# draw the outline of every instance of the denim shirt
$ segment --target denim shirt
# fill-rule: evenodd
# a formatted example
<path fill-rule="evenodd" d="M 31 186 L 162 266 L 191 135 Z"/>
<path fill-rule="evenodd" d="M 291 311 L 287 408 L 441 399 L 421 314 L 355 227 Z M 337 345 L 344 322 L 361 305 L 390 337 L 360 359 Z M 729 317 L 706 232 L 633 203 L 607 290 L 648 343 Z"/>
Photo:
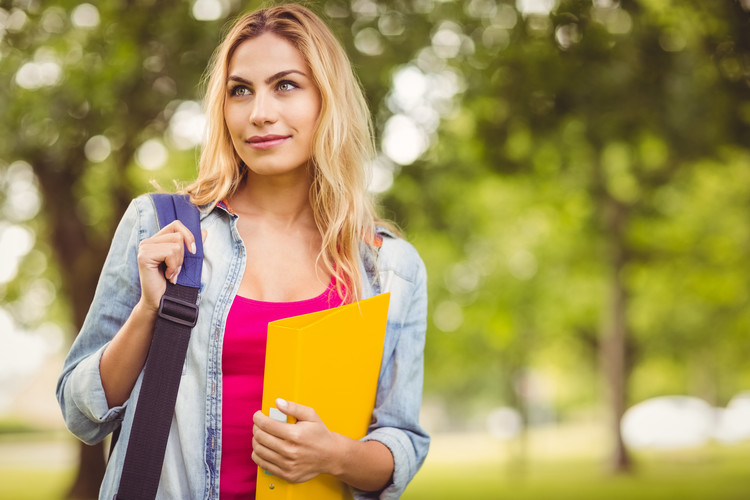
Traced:
<path fill-rule="evenodd" d="M 157 497 L 161 499 L 218 499 L 221 455 L 222 370 L 221 366 L 223 335 L 228 313 L 239 286 L 246 264 L 246 251 L 236 227 L 237 215 L 231 214 L 220 205 L 201 216 L 201 228 L 207 231 L 200 292 L 198 321 L 192 332 L 169 436 Z M 427 300 L 425 267 L 415 249 L 405 241 L 379 228 L 383 241 L 378 252 L 362 243 L 363 299 L 389 290 L 391 297 L 375 408 L 367 434 L 362 440 L 378 440 L 392 452 L 395 466 L 391 483 L 381 492 L 352 491 L 355 498 L 398 499 L 425 459 L 430 439 L 418 423 L 422 389 Z M 141 373 L 128 400 L 121 406 L 108 408 L 99 371 L 100 356 L 131 313 L 141 294 L 137 258 L 139 243 L 159 231 L 155 208 L 149 196 L 141 196 L 132 201 L 118 226 L 85 322 L 67 357 L 57 387 L 57 397 L 68 429 L 86 444 L 98 443 L 121 425 L 120 438 L 112 453 L 101 488 L 99 499 L 111 500 L 117 490 L 137 399 L 142 381 Z"/>

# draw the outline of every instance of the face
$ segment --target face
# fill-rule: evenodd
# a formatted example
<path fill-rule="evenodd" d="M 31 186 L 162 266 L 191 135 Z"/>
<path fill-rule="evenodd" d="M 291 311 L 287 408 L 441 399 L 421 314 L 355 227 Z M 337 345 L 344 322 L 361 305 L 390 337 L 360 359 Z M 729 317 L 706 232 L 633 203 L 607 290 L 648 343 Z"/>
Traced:
<path fill-rule="evenodd" d="M 237 48 L 229 62 L 224 116 L 235 150 L 253 175 L 276 176 L 282 175 L 307 177 L 307 165 L 311 157 L 313 134 L 320 111 L 321 101 L 319 91 L 313 82 L 310 70 L 300 52 L 289 42 L 275 34 L 266 33 L 258 37 L 244 41 Z"/>

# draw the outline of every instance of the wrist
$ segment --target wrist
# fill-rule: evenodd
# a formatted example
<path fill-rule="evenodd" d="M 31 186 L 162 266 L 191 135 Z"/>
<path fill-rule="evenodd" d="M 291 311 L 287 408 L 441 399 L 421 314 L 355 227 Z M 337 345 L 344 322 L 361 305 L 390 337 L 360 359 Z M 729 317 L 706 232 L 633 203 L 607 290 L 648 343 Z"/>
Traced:
<path fill-rule="evenodd" d="M 391 451 L 381 442 L 374 440 L 362 441 L 351 439 L 345 436 L 341 436 L 341 440 L 337 444 L 338 449 L 336 467 L 333 475 L 342 481 L 357 489 L 370 492 L 379 491 L 386 487 L 392 479 L 395 464 Z"/>
<path fill-rule="evenodd" d="M 342 478 L 346 476 L 347 472 L 347 466 L 350 462 L 353 454 L 353 448 L 358 442 L 338 433 L 331 431 L 332 439 L 331 454 L 328 461 L 328 470 L 323 472 L 338 478 Z"/>
<path fill-rule="evenodd" d="M 159 308 L 159 303 L 154 304 L 148 301 L 142 296 L 134 308 L 131 315 L 136 318 L 140 319 L 140 322 L 154 322 L 157 316 Z"/>
<path fill-rule="evenodd" d="M 142 294 L 133 311 L 135 314 L 144 315 L 151 315 L 155 316 L 158 312 L 160 300 L 155 302 L 149 300 Z"/>

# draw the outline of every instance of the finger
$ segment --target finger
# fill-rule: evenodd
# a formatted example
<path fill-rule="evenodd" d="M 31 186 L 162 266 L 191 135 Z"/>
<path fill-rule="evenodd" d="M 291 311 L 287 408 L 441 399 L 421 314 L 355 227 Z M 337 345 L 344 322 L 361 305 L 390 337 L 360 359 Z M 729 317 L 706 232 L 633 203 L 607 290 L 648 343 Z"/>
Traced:
<path fill-rule="evenodd" d="M 139 262 L 151 268 L 158 268 L 165 260 L 170 259 L 167 265 L 177 266 L 181 265 L 183 254 L 184 256 L 184 246 L 182 236 L 178 234 L 171 234 L 169 235 L 155 236 L 142 241 L 139 246 Z"/>
<path fill-rule="evenodd" d="M 164 273 L 165 278 L 175 284 L 182 267 L 184 260 L 184 246 L 181 240 L 180 242 L 168 243 L 163 244 L 153 250 L 157 252 L 163 253 Z"/>
<path fill-rule="evenodd" d="M 253 415 L 252 419 L 254 424 L 260 428 L 265 430 L 267 420 L 273 420 L 266 416 L 261 410 L 257 410 Z"/>
<path fill-rule="evenodd" d="M 258 453 L 254 447 L 251 456 L 252 461 L 259 467 L 265 471 L 274 475 L 274 471 L 270 470 L 274 465 L 265 460 Z"/>
<path fill-rule="evenodd" d="M 319 472 L 315 471 L 300 461 L 301 457 L 294 451 L 298 448 L 293 446 L 290 448 L 283 448 L 281 454 L 273 449 L 266 447 L 258 440 L 253 438 L 253 451 L 251 455 L 253 461 L 264 470 L 287 481 L 294 483 L 306 481 L 319 474 Z M 285 455 L 284 452 L 290 452 Z"/>
<path fill-rule="evenodd" d="M 202 243 L 203 242 L 205 243 L 207 236 L 207 230 L 203 229 L 205 230 L 201 230 Z"/>
<path fill-rule="evenodd" d="M 253 449 L 259 452 L 259 453 L 263 458 L 276 464 L 280 464 L 282 457 L 288 457 L 289 455 L 288 450 L 286 450 L 287 444 L 284 440 L 261 430 L 256 426 L 254 426 L 253 433 Z"/>
<path fill-rule="evenodd" d="M 277 408 L 285 414 L 293 417 L 300 421 L 319 421 L 320 419 L 313 408 L 285 400 L 281 398 L 277 398 L 276 401 Z"/>
<path fill-rule="evenodd" d="M 290 424 L 272 419 L 264 414 L 260 411 L 258 411 L 253 415 L 254 433 L 256 429 L 260 431 L 277 437 L 283 439 L 287 439 L 290 437 L 288 432 Z"/>
<path fill-rule="evenodd" d="M 286 453 L 289 451 L 282 442 L 283 447 L 279 450 L 264 445 L 261 439 L 254 437 L 252 445 L 253 449 L 251 456 L 254 462 L 264 470 L 283 479 L 293 482 L 298 482 L 298 457 L 294 457 L 294 452 Z"/>
<path fill-rule="evenodd" d="M 254 446 L 251 456 L 251 458 L 255 464 L 265 471 L 276 476 L 280 477 L 283 473 L 283 469 L 275 462 L 271 458 L 269 461 L 267 450 L 265 453 L 258 448 L 256 449 Z"/>
<path fill-rule="evenodd" d="M 180 235 L 184 245 L 193 255 L 197 252 L 195 238 L 192 232 L 179 220 L 175 220 L 160 230 L 156 235 L 164 235 L 172 233 Z"/>
<path fill-rule="evenodd" d="M 173 285 L 177 285 L 177 280 L 181 271 L 182 267 L 183 266 L 179 266 L 175 272 L 168 278 L 167 278 Z"/>
<path fill-rule="evenodd" d="M 144 242 L 141 248 L 143 252 L 144 263 L 151 268 L 157 269 L 164 263 L 164 277 L 174 283 L 175 283 L 183 264 L 184 258 L 184 245 L 181 235 L 171 235 L 166 237 L 162 237 L 160 241 Z"/>

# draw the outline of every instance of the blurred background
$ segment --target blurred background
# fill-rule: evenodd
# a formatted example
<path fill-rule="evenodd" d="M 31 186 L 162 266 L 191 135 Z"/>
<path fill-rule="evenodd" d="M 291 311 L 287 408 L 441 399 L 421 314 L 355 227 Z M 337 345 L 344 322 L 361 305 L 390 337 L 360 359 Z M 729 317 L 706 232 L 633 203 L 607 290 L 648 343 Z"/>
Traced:
<path fill-rule="evenodd" d="M 429 275 L 430 312 L 427 336 L 423 422 L 434 438 L 428 459 L 404 499 L 672 499 L 742 499 L 750 497 L 750 207 L 750 0 L 651 0 L 319 0 L 307 4 L 326 19 L 348 51 L 367 94 L 376 125 L 379 150 L 371 183 L 386 216 L 400 225 L 425 259 Z M 159 185 L 167 190 L 194 177 L 203 124 L 200 83 L 206 64 L 229 19 L 262 3 L 231 0 L 101 0 L 93 4 L 66 0 L 0 0 L 0 499 L 95 498 L 107 446 L 82 446 L 65 430 L 53 393 L 63 358 L 86 313 L 115 226 L 130 199 Z"/>

